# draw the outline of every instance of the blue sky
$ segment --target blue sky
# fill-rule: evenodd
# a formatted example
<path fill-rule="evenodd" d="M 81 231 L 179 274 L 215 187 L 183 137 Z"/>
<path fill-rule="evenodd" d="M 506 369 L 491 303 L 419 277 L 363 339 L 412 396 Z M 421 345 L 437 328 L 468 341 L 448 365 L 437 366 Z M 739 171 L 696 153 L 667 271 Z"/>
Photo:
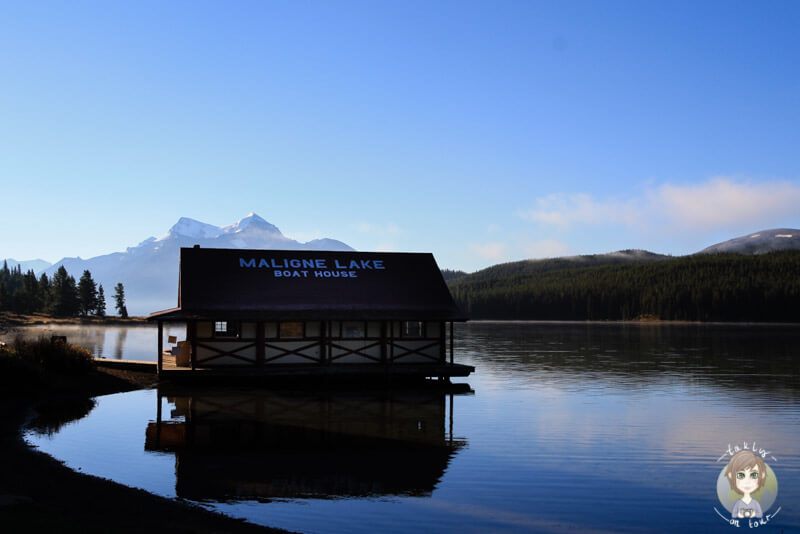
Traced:
<path fill-rule="evenodd" d="M 360 250 L 432 251 L 442 267 L 475 270 L 501 261 L 638 248 L 673 254 L 691 253 L 715 242 L 765 228 L 800 227 L 800 35 L 798 2 L 269 2 L 52 2 L 4 2 L 0 8 L 0 130 L 0 257 L 56 261 L 65 255 L 87 257 L 123 250 L 152 235 L 160 236 L 183 215 L 218 225 L 230 224 L 254 211 L 297 240 L 332 236 Z"/>

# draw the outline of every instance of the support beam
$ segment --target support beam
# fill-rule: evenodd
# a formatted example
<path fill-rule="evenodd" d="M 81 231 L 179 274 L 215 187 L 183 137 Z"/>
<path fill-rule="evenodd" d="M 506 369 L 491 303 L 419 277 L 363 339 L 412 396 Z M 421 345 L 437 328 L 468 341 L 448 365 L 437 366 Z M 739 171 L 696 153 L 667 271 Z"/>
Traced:
<path fill-rule="evenodd" d="M 454 362 L 454 323 L 452 320 L 450 323 L 450 364 L 452 365 Z"/>
<path fill-rule="evenodd" d="M 188 323 L 188 335 L 190 346 L 190 353 L 191 369 L 195 371 L 196 363 L 197 344 L 196 341 L 196 321 L 191 319 Z"/>
<path fill-rule="evenodd" d="M 380 333 L 381 341 L 380 351 L 381 363 L 385 365 L 387 362 L 387 346 L 388 342 L 387 331 L 387 321 L 381 321 Z"/>
<path fill-rule="evenodd" d="M 320 355 L 320 365 L 325 365 L 326 360 L 328 359 L 327 354 L 329 343 L 329 321 L 320 321 L 319 325 L 320 333 L 320 345 L 319 349 Z"/>
<path fill-rule="evenodd" d="M 439 358 L 442 363 L 446 363 L 446 334 L 445 330 L 446 326 L 446 322 L 440 321 L 438 324 L 439 332 L 440 354 L 440 358 Z"/>
<path fill-rule="evenodd" d="M 160 376 L 163 366 L 163 321 L 159 320 L 158 323 L 158 339 L 157 368 L 157 372 Z"/>
<path fill-rule="evenodd" d="M 453 409 L 454 405 L 453 400 L 454 396 L 453 393 L 450 393 L 449 398 L 449 439 L 451 446 L 453 443 Z"/>
<path fill-rule="evenodd" d="M 156 443 L 159 448 L 161 444 L 160 441 L 161 434 L 162 414 L 162 397 L 160 391 L 157 391 L 157 410 L 156 433 Z"/>
<path fill-rule="evenodd" d="M 257 322 L 256 343 L 256 365 L 260 367 L 264 365 L 265 361 L 265 327 L 263 321 Z"/>

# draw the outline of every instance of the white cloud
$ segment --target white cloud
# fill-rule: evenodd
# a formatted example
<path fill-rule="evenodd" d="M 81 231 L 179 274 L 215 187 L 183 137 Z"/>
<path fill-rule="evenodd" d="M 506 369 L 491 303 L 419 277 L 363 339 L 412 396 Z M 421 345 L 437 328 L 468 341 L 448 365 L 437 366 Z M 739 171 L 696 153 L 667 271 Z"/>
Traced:
<path fill-rule="evenodd" d="M 399 250 L 399 248 L 397 244 L 393 242 L 387 241 L 379 243 L 374 247 L 374 251 L 379 252 L 395 252 Z"/>
<path fill-rule="evenodd" d="M 651 201 L 666 219 L 681 226 L 713 229 L 742 224 L 753 225 L 784 226 L 786 217 L 796 220 L 800 214 L 800 186 L 787 181 L 758 183 L 736 182 L 727 178 L 714 178 L 704 183 L 695 185 L 678 185 L 666 184 L 659 187 L 652 196 Z"/>
<path fill-rule="evenodd" d="M 800 185 L 787 181 L 778 181 L 754 183 L 723 177 L 716 177 L 699 184 L 684 185 L 666 184 L 650 189 L 644 195 L 634 196 L 623 200 L 615 199 L 606 200 L 596 199 L 587 194 L 557 194 L 535 199 L 536 208 L 518 212 L 519 216 L 527 220 L 560 227 L 568 227 L 575 224 L 607 225 L 646 229 L 666 224 L 672 227 L 683 227 L 702 231 L 749 226 L 784 226 L 796 224 L 800 213 Z"/>
<path fill-rule="evenodd" d="M 569 252 L 569 247 L 564 243 L 553 240 L 544 240 L 525 244 L 522 248 L 527 257 L 534 258 L 542 258 L 557 257 L 567 255 Z"/>
<path fill-rule="evenodd" d="M 493 242 L 478 244 L 470 244 L 469 247 L 475 254 L 484 259 L 496 261 L 502 260 L 507 258 L 506 253 L 506 247 L 505 243 Z"/>
<path fill-rule="evenodd" d="M 402 230 L 399 226 L 392 222 L 384 224 L 377 224 L 365 222 L 360 222 L 355 225 L 355 227 L 359 232 L 382 235 L 398 235 L 404 232 Z"/>
<path fill-rule="evenodd" d="M 518 215 L 524 219 L 547 224 L 566 227 L 576 223 L 581 224 L 605 224 L 609 223 L 631 225 L 641 217 L 641 213 L 635 202 L 629 200 L 624 202 L 614 201 L 597 201 L 587 194 L 580 193 L 571 195 L 561 194 L 549 195 L 536 200 L 536 208 L 519 212 Z"/>

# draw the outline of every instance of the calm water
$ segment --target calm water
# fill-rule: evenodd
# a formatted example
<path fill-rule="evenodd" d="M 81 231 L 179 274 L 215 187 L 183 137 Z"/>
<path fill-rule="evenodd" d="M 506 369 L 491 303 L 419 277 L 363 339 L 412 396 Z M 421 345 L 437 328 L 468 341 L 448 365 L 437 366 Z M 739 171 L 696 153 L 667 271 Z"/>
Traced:
<path fill-rule="evenodd" d="M 452 395 L 433 391 L 349 392 L 275 392 L 231 389 L 151 390 L 99 397 L 86 416 L 73 422 L 35 421 L 26 439 L 74 468 L 169 497 L 180 497 L 253 522 L 304 532 L 559 532 L 567 530 L 595 532 L 732 532 L 750 528 L 747 519 L 732 527 L 714 510 L 727 514 L 716 493 L 717 479 L 727 460 L 719 460 L 729 446 L 755 443 L 769 451 L 766 460 L 778 478 L 777 497 L 765 514 L 779 513 L 761 529 L 776 532 L 800 529 L 800 328 L 783 326 L 653 325 L 526 323 L 471 323 L 457 328 L 457 359 L 478 369 L 466 382 L 474 393 Z M 130 334 L 123 345 L 128 357 Z"/>
<path fill-rule="evenodd" d="M 149 324 L 133 326 L 107 326 L 101 327 L 89 325 L 39 325 L 27 327 L 16 327 L 0 334 L 0 341 L 11 341 L 18 333 L 26 338 L 36 339 L 41 336 L 66 336 L 69 343 L 84 347 L 91 351 L 94 357 L 147 361 L 157 361 L 157 326 Z M 185 339 L 185 326 L 164 325 L 164 344 L 166 348 L 168 336 L 173 335 L 180 340 Z"/>

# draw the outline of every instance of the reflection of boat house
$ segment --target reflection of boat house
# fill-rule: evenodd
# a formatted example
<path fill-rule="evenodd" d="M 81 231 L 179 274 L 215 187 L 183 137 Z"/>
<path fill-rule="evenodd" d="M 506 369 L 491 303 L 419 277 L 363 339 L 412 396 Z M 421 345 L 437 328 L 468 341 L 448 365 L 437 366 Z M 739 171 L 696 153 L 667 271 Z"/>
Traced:
<path fill-rule="evenodd" d="M 467 376 L 474 368 L 453 362 L 453 322 L 466 320 L 454 303 L 432 254 L 205 249 L 197 247 L 181 249 L 178 308 L 151 314 L 150 319 L 158 322 L 158 373 L 176 378 L 193 370 L 192 375 L 277 376 L 403 376 L 434 377 Z M 187 322 L 187 340 L 174 359 L 163 354 L 163 322 Z"/>
<path fill-rule="evenodd" d="M 446 401 L 448 394 L 441 390 L 357 392 L 281 392 L 258 390 L 194 389 L 184 392 L 159 388 L 156 420 L 147 425 L 145 450 L 175 454 L 176 492 L 179 497 L 200 500 L 295 498 L 311 497 L 322 498 L 392 495 L 430 496 L 443 476 L 451 458 L 465 443 L 453 437 L 453 394 L 449 394 L 449 411 Z M 175 407 L 162 417 L 163 396 Z"/>

